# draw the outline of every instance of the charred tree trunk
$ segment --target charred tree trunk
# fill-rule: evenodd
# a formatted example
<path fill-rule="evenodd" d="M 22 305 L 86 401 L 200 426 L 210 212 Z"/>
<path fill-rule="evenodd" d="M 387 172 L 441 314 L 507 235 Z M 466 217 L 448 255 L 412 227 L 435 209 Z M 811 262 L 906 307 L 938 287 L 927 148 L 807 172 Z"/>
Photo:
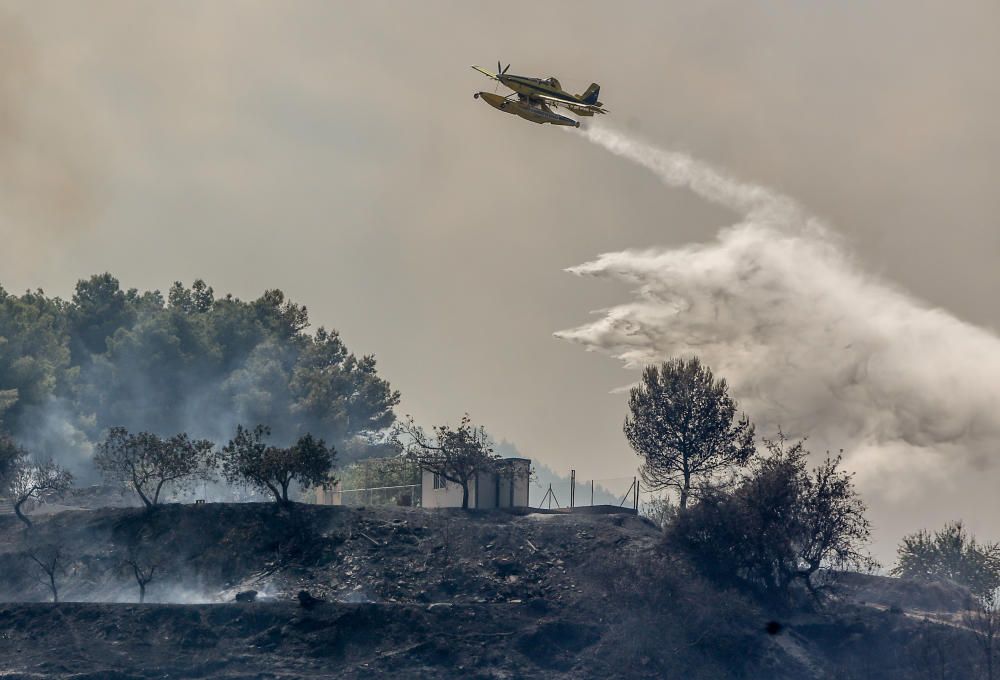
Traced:
<path fill-rule="evenodd" d="M 165 480 L 160 480 L 156 487 L 153 497 L 152 502 L 153 505 L 157 505 L 159 502 L 159 498 L 161 491 L 167 480 L 163 479 Z"/>
<path fill-rule="evenodd" d="M 32 528 L 32 523 L 26 515 L 22 513 L 21 508 L 23 504 L 27 501 L 27 498 L 22 499 L 15 503 L 14 507 L 14 511 L 16 516 L 20 520 L 26 525 L 25 528 L 26 530 Z"/>
<path fill-rule="evenodd" d="M 682 510 L 686 509 L 689 497 L 691 484 L 690 483 L 691 475 L 686 458 L 683 464 L 682 472 L 683 476 L 683 483 L 680 494 L 679 505 L 680 509 Z"/>
<path fill-rule="evenodd" d="M 143 491 L 140 485 L 135 482 L 133 484 L 134 488 L 142 501 L 143 501 L 146 511 L 150 511 L 154 508 L 154 503 L 150 501 L 150 500 Z"/>
<path fill-rule="evenodd" d="M 126 564 L 131 567 L 140 591 L 140 597 L 139 602 L 144 604 L 147 586 L 153 579 L 158 565 L 153 564 L 149 566 L 147 570 L 143 570 L 137 558 L 135 559 L 126 560 Z"/>
<path fill-rule="evenodd" d="M 284 502 L 281 491 L 273 484 L 269 481 L 264 479 L 254 478 L 255 481 L 257 481 L 269 490 L 273 495 L 276 501 L 281 506 Z"/>

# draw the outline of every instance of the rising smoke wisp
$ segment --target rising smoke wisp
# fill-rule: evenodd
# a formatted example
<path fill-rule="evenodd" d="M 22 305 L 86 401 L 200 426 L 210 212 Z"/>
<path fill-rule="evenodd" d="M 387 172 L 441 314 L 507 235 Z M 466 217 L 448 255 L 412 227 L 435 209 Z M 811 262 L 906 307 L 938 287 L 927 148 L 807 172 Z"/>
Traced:
<path fill-rule="evenodd" d="M 1000 338 L 928 305 L 863 271 L 834 233 L 789 198 L 761 186 L 741 182 L 689 156 L 655 148 L 607 127 L 593 126 L 583 132 L 586 139 L 653 172 L 668 186 L 688 189 L 739 214 L 741 221 L 718 232 L 712 241 L 675 248 L 608 253 L 568 271 L 576 274 L 620 280 L 635 286 L 634 300 L 599 312 L 596 321 L 555 335 L 611 355 L 633 368 L 673 356 L 698 355 L 730 383 L 733 394 L 765 435 L 781 428 L 791 436 L 809 435 L 814 450 L 844 448 L 846 465 L 857 473 L 861 488 L 876 488 L 891 497 L 909 496 L 957 461 L 980 469 L 1000 447 Z"/>

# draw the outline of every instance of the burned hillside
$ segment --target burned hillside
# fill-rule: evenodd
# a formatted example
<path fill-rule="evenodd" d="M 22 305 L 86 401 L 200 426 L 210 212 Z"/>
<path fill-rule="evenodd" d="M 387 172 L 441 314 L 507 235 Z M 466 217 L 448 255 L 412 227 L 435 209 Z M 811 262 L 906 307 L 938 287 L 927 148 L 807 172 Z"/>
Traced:
<path fill-rule="evenodd" d="M 920 600 L 921 616 L 908 614 L 905 587 L 891 606 L 842 598 L 823 611 L 774 611 L 739 592 L 714 589 L 681 562 L 661 559 L 662 533 L 644 519 L 629 514 L 435 511 L 406 508 L 352 508 L 265 504 L 164 505 L 151 514 L 134 508 L 65 512 L 38 519 L 29 539 L 13 516 L 0 516 L 0 601 L 0 650 L 13 677 L 307 677 L 335 673 L 344 677 L 528 677 L 668 677 L 683 670 L 685 677 L 783 678 L 830 677 L 831 669 L 851 669 L 858 658 L 867 659 L 876 677 L 894 677 L 913 660 L 898 655 L 918 640 L 970 644 L 961 628 L 950 625 L 946 610 L 926 622 L 927 608 L 956 609 L 954 599 Z M 66 563 L 58 578 L 61 604 L 53 605 L 36 566 L 23 556 L 29 545 L 59 545 Z M 141 560 L 159 567 L 141 606 L 136 580 L 122 567 L 141 536 Z M 850 591 L 883 590 L 885 585 L 856 574 Z M 895 649 L 893 659 L 876 658 L 865 649 Z M 781 632 L 769 635 L 767 622 L 780 617 Z"/>
<path fill-rule="evenodd" d="M 31 542 L 60 545 L 72 564 L 63 588 L 68 600 L 132 601 L 136 584 L 116 569 L 132 545 L 138 544 L 160 567 L 159 583 L 150 586 L 150 600 L 189 602 L 212 602 L 231 599 L 235 591 L 253 589 L 275 598 L 288 598 L 304 587 L 316 596 L 333 600 L 424 603 L 440 601 L 475 603 L 544 597 L 555 601 L 570 600 L 584 586 L 585 576 L 609 554 L 627 555 L 653 548 L 659 532 L 643 519 L 628 514 L 563 515 L 509 512 L 469 513 L 458 510 L 429 511 L 412 508 L 354 508 L 302 505 L 285 508 L 269 504 L 165 505 L 152 514 L 118 509 L 56 514 L 33 530 Z M 22 566 L 23 528 L 9 517 L 0 517 L 0 568 L 6 576 L 0 584 L 0 600 L 45 600 L 48 594 Z"/>

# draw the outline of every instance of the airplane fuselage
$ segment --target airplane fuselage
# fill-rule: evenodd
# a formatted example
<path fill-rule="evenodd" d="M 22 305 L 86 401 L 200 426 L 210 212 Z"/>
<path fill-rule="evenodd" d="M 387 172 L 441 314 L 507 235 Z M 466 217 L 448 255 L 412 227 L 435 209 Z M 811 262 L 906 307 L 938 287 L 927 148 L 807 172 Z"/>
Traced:
<path fill-rule="evenodd" d="M 583 104 L 582 99 L 562 90 L 556 78 L 544 79 L 504 74 L 496 76 L 503 85 L 516 92 L 528 96 L 540 94 L 572 103 Z"/>
<path fill-rule="evenodd" d="M 487 103 L 497 109 L 539 124 L 547 123 L 566 126 L 579 127 L 579 122 L 556 113 L 543 104 L 533 104 L 524 96 L 517 99 L 510 99 L 497 94 L 486 92 L 477 92 L 475 97 L 480 98 Z"/>

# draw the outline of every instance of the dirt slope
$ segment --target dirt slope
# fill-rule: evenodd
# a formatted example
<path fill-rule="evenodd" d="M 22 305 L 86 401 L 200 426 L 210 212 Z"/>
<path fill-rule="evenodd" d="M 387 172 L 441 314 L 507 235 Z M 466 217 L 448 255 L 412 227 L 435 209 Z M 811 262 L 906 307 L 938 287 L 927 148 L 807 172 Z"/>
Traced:
<path fill-rule="evenodd" d="M 867 649 L 879 651 L 875 664 L 906 647 L 918 623 L 879 608 L 843 603 L 835 612 L 791 616 L 777 637 L 764 632 L 771 615 L 737 595 L 682 587 L 653 612 L 629 598 L 630 580 L 659 542 L 659 531 L 644 519 L 620 514 L 559 515 L 382 508 L 210 504 L 195 506 L 166 505 L 150 516 L 135 508 L 66 512 L 44 517 L 27 536 L 14 518 L 0 516 L 0 603 L 0 661 L 0 677 L 151 678 L 286 678 L 307 677 L 616 678 L 804 678 L 849 677 L 842 670 Z M 66 569 L 59 576 L 61 604 L 51 605 L 39 569 L 22 555 L 31 546 L 61 545 Z M 122 561 L 129 556 L 159 567 L 144 604 L 137 604 L 138 588 Z M 233 603 L 235 593 L 251 589 L 261 593 L 256 603 Z M 303 588 L 320 601 L 301 608 L 295 596 Z M 862 579 L 854 589 L 871 594 L 878 582 Z M 865 677 L 896 677 L 896 665 Z"/>
<path fill-rule="evenodd" d="M 211 504 L 196 506 L 167 505 L 149 517 L 137 509 L 62 513 L 41 521 L 31 533 L 33 543 L 63 545 L 69 572 L 62 580 L 64 600 L 133 601 L 139 591 L 120 563 L 131 553 L 142 561 L 160 564 L 160 574 L 149 589 L 149 599 L 170 602 L 209 602 L 230 600 L 235 592 L 252 588 L 274 598 L 290 597 L 303 587 L 318 597 L 355 602 L 497 602 L 543 596 L 554 602 L 572 600 L 591 564 L 613 554 L 626 555 L 652 548 L 659 534 L 647 521 L 628 515 L 557 515 L 384 508 L 356 509 L 302 504 L 285 511 L 271 504 Z M 47 600 L 50 595 L 21 553 L 25 548 L 22 526 L 11 518 L 0 518 L 0 600 Z"/>

